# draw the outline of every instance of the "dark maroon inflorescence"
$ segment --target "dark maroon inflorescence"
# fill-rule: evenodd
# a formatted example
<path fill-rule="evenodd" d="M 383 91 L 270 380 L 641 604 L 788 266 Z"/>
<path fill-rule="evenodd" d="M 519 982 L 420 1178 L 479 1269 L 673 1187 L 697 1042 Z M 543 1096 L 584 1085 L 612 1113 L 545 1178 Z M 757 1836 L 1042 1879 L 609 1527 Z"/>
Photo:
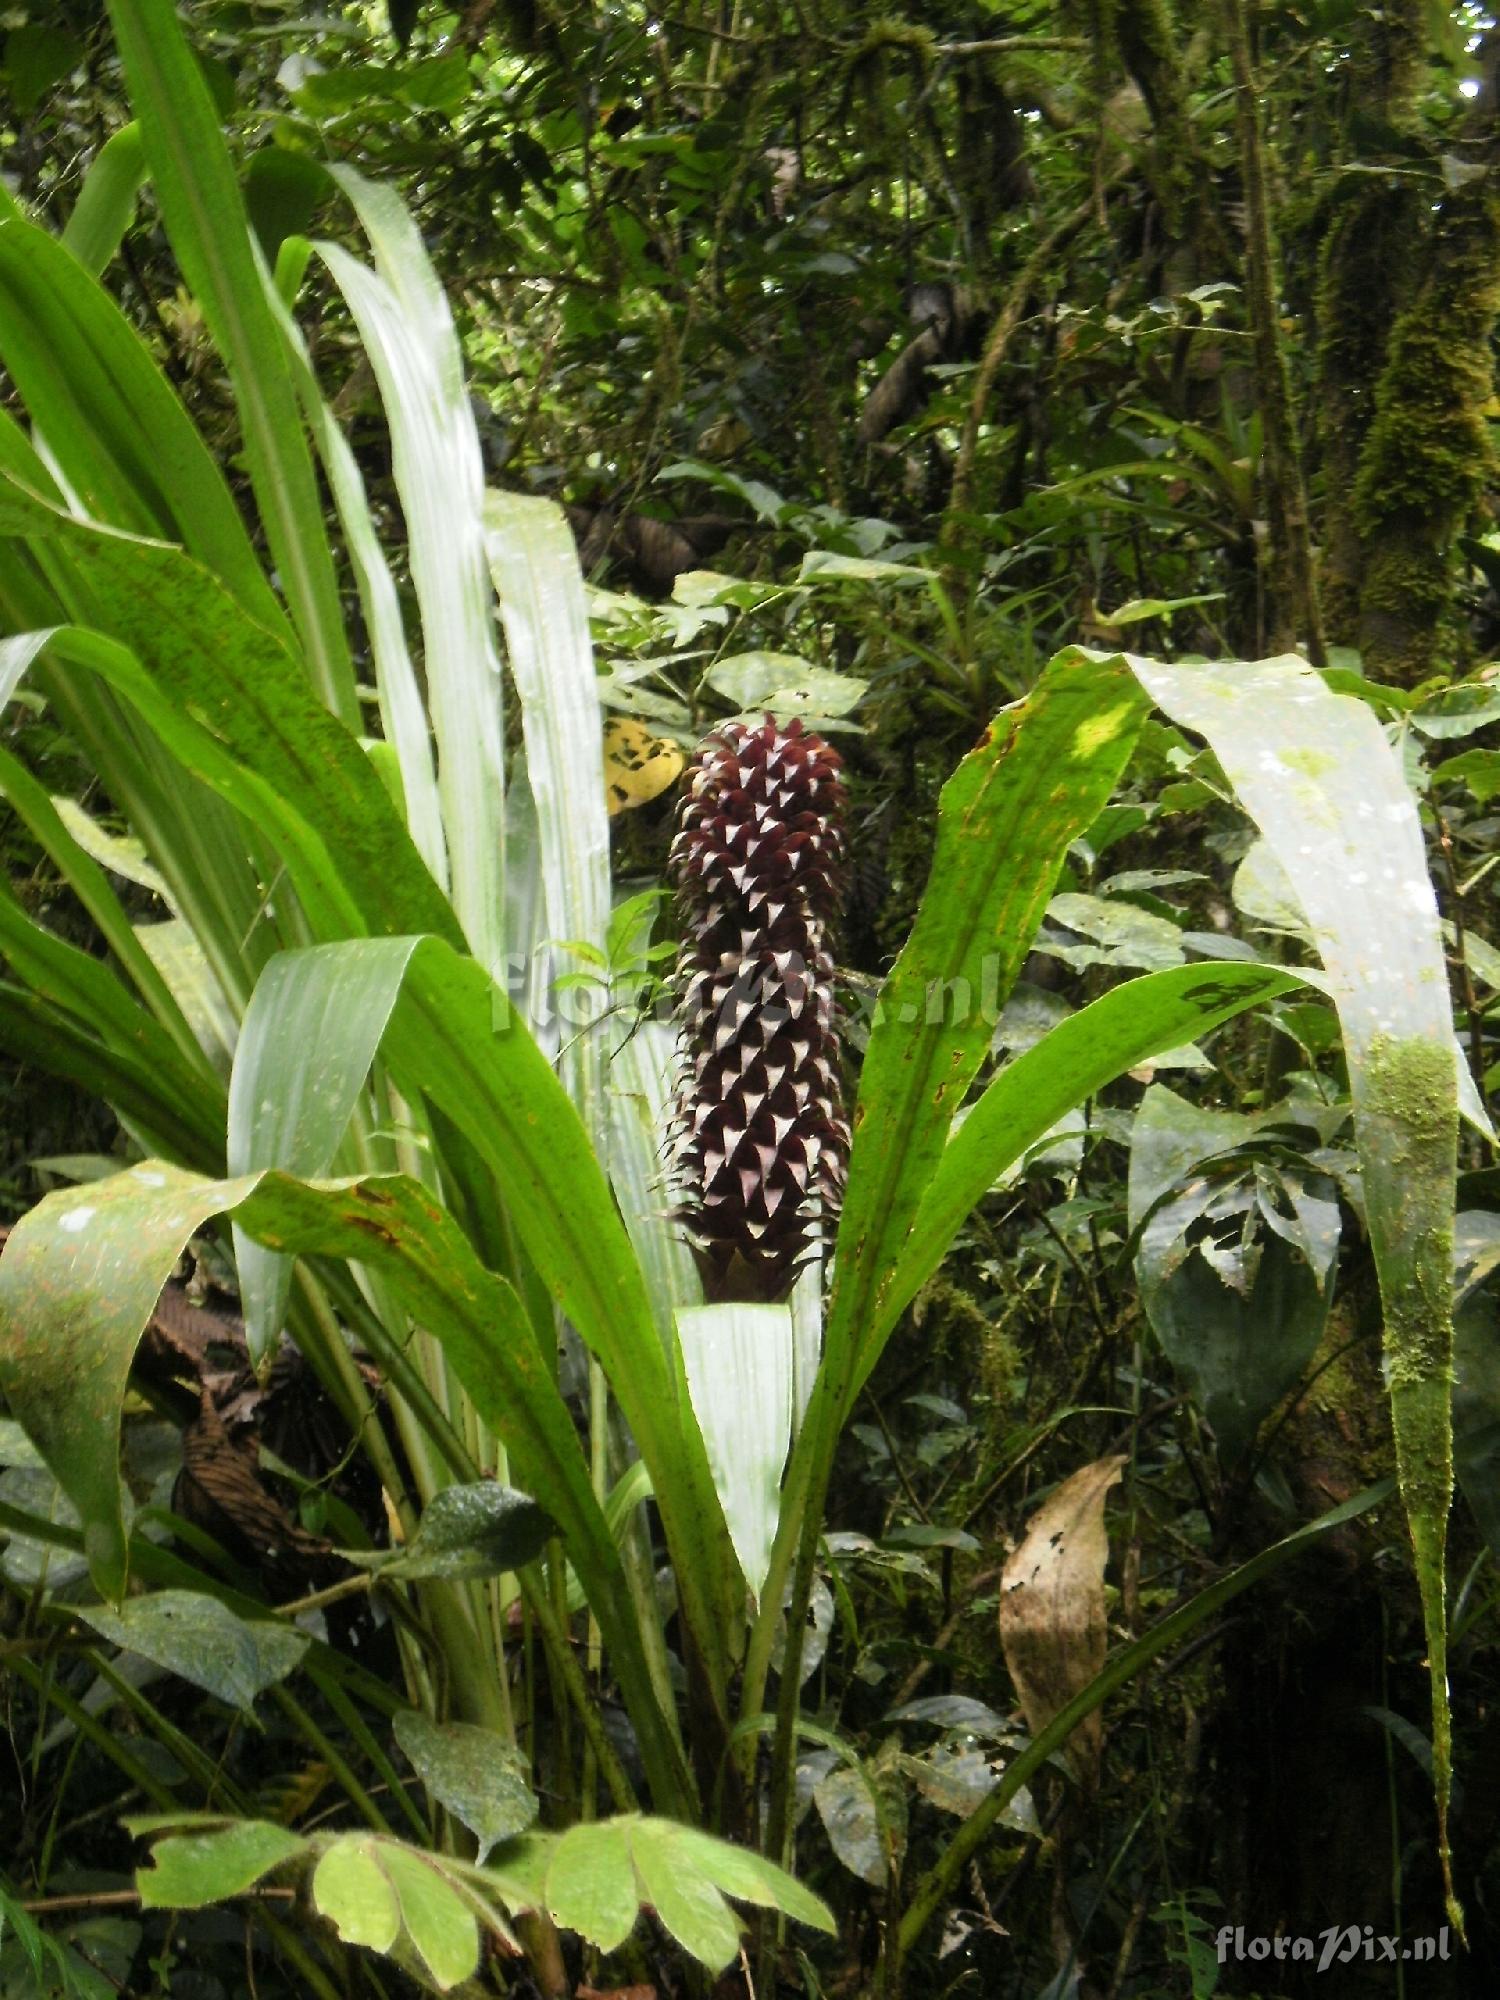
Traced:
<path fill-rule="evenodd" d="M 672 1164 L 679 1209 L 717 1296 L 775 1299 L 786 1293 L 804 1256 L 827 1234 L 842 1194 L 849 1136 L 842 1114 L 829 927 L 838 906 L 843 865 L 841 757 L 797 719 L 782 725 L 769 715 L 762 725 L 726 724 L 706 740 L 693 767 L 670 862 L 685 921 L 681 956 L 682 1077 L 672 1135 Z"/>

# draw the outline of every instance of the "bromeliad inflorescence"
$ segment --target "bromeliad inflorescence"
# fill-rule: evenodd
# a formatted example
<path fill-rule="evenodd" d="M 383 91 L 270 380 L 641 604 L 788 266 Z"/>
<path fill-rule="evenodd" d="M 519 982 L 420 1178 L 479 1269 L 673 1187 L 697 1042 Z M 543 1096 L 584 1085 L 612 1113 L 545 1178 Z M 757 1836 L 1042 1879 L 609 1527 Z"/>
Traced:
<path fill-rule="evenodd" d="M 769 714 L 761 725 L 727 723 L 706 740 L 693 767 L 670 862 L 685 921 L 679 965 L 682 1075 L 672 1134 L 672 1167 L 682 1219 L 716 1297 L 776 1299 L 787 1292 L 799 1264 L 824 1237 L 841 1200 L 850 1134 L 842 1114 L 829 926 L 838 908 L 843 860 L 841 757 L 796 718 L 783 725 Z"/>

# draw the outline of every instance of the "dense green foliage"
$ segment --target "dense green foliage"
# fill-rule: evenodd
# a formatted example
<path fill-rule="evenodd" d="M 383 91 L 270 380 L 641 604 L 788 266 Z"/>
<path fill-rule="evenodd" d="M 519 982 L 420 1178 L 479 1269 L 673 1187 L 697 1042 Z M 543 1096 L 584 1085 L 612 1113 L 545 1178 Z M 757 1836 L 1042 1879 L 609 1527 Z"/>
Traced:
<path fill-rule="evenodd" d="M 392 0 L 303 14 L 287 0 L 21 0 L 3 14 L 0 406 L 0 1073 L 8 1243 L 0 1260 L 0 1685 L 19 1802 L 0 1852 L 0 1995 L 676 1991 L 990 1995 L 1369 1994 L 1368 1967 L 1220 1962 L 1218 1933 L 1451 1935 L 1422 1995 L 1464 1994 L 1494 1956 L 1497 1475 L 1494 846 L 1497 741 L 1494 331 L 1500 296 L 1497 30 L 1479 7 L 1335 0 L 927 0 L 897 15 L 826 4 Z M 677 771 L 716 720 L 800 712 L 843 751 L 851 798 L 839 974 L 854 1145 L 835 1253 L 781 1304 L 707 1304 L 664 1183 L 674 911 L 662 888 Z"/>

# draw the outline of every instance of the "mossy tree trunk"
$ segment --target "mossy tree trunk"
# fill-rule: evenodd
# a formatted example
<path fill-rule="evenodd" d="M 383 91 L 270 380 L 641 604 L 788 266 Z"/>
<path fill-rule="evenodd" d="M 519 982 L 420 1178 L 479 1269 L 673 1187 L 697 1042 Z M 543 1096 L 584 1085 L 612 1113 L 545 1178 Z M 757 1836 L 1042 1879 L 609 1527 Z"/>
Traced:
<path fill-rule="evenodd" d="M 1500 170 L 1493 166 L 1449 193 L 1436 220 L 1423 283 L 1393 329 L 1386 365 L 1377 389 L 1375 416 L 1361 450 L 1353 516 L 1364 547 L 1359 632 L 1367 670 L 1376 677 L 1411 686 L 1445 662 L 1444 630 L 1457 582 L 1453 546 L 1473 511 L 1494 464 L 1485 413 L 1495 383 L 1491 337 L 1500 307 Z"/>
<path fill-rule="evenodd" d="M 1319 253 L 1316 309 L 1318 446 L 1323 476 L 1321 598 L 1328 639 L 1350 646 L 1358 642 L 1365 547 L 1355 518 L 1354 495 L 1360 457 L 1374 416 L 1376 387 L 1385 365 L 1390 334 L 1415 282 L 1430 201 L 1421 169 L 1413 169 L 1411 141 L 1418 130 L 1421 95 L 1427 72 L 1426 0 L 1393 0 L 1362 23 L 1352 51 L 1345 127 L 1361 134 L 1357 153 L 1366 156 L 1371 130 L 1385 127 L 1390 173 L 1363 172 L 1340 174 L 1324 210 L 1326 220 Z M 1360 156 L 1353 163 L 1365 170 L 1376 162 Z"/>
<path fill-rule="evenodd" d="M 1235 86 L 1236 123 L 1246 207 L 1248 302 L 1254 348 L 1257 399 L 1262 422 L 1262 485 L 1268 528 L 1263 599 L 1267 607 L 1263 636 L 1271 653 L 1290 651 L 1302 644 L 1315 665 L 1324 661 L 1323 630 L 1312 561 L 1307 504 L 1289 374 L 1282 340 L 1278 269 L 1260 104 L 1252 50 L 1253 0 L 1225 0 L 1224 19 Z"/>

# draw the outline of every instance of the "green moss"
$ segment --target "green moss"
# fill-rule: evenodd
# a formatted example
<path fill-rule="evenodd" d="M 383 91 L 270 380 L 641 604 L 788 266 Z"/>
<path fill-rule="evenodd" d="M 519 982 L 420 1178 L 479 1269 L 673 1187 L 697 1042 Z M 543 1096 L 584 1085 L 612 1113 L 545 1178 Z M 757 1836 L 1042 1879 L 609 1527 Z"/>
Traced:
<path fill-rule="evenodd" d="M 1490 340 L 1500 302 L 1500 191 L 1487 179 L 1459 190 L 1446 203 L 1435 234 L 1429 270 L 1417 296 L 1396 323 L 1376 399 L 1376 414 L 1361 451 L 1352 515 L 1366 547 L 1361 636 L 1368 667 L 1378 676 L 1410 682 L 1432 670 L 1455 580 L 1451 549 L 1481 495 L 1494 463 L 1485 412 L 1494 382 Z"/>
<path fill-rule="evenodd" d="M 1178 234 L 1196 206 L 1200 177 L 1179 57 L 1182 38 L 1166 0 L 1119 0 L 1113 24 L 1122 61 L 1141 91 L 1152 119 L 1155 136 L 1151 174 L 1169 233 Z"/>
<path fill-rule="evenodd" d="M 1417 1037 L 1375 1039 L 1356 1082 L 1356 1125 L 1368 1224 L 1384 1308 L 1385 1353 L 1399 1486 L 1412 1540 L 1415 1572 L 1422 1600 L 1432 1694 L 1434 1767 L 1440 1850 L 1450 1915 L 1462 1927 L 1450 1880 L 1446 1824 L 1451 1775 L 1451 1735 L 1446 1680 L 1445 1546 L 1453 1483 L 1451 1414 L 1452 1360 L 1451 1275 L 1457 1124 L 1453 1046 L 1449 1042 Z"/>
<path fill-rule="evenodd" d="M 1326 631 L 1336 643 L 1352 644 L 1357 640 L 1364 556 L 1353 508 L 1353 493 L 1361 453 L 1374 415 L 1376 386 L 1384 366 L 1389 333 L 1413 285 L 1423 206 L 1421 194 L 1409 179 L 1367 179 L 1351 192 L 1346 182 L 1322 216 L 1316 297 L 1317 341 L 1317 441 L 1325 492 L 1320 586 Z"/>

